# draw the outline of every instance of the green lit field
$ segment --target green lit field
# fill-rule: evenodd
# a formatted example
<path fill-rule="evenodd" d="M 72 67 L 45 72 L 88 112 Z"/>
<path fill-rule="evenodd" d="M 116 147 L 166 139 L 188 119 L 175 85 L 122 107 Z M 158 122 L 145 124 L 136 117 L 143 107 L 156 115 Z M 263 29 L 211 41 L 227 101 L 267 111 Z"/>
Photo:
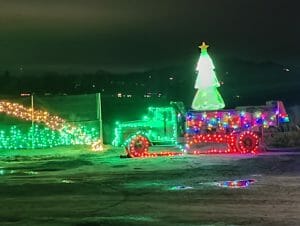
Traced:
<path fill-rule="evenodd" d="M 297 152 L 291 153 L 271 153 L 254 156 L 250 155 L 222 155 L 182 156 L 139 159 L 119 158 L 123 150 L 109 147 L 105 152 L 91 152 L 88 146 L 75 146 L 71 147 L 60 147 L 45 149 L 5 151 L 0 151 L 0 225 L 6 226 L 15 225 L 73 225 L 77 226 L 100 225 L 209 225 L 296 225 L 300 220 L 299 214 L 300 206 L 300 167 L 300 156 Z M 232 189 L 218 187 L 215 182 L 238 179 L 251 179 L 258 181 L 247 188 Z"/>

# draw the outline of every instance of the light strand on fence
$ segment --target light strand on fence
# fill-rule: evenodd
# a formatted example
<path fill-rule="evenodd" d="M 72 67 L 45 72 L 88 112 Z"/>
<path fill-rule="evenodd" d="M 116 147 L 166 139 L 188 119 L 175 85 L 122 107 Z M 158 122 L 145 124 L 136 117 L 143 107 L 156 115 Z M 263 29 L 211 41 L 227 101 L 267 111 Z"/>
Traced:
<path fill-rule="evenodd" d="M 4 113 L 11 116 L 28 121 L 31 121 L 44 124 L 48 127 L 54 130 L 58 130 L 63 128 L 64 126 L 65 120 L 57 116 L 50 115 L 48 112 L 39 110 L 34 110 L 31 108 L 27 108 L 21 104 L 8 102 L 6 101 L 0 101 L 0 113 Z"/>
<path fill-rule="evenodd" d="M 77 144 L 82 143 L 88 144 L 92 145 L 92 150 L 103 150 L 102 141 L 94 141 L 91 136 L 82 131 L 81 127 L 76 127 L 67 122 L 63 119 L 58 116 L 52 115 L 47 111 L 35 110 L 31 109 L 33 108 L 28 108 L 20 104 L 6 101 L 0 101 L 0 113 L 3 113 L 13 117 L 28 121 L 32 121 L 38 123 L 44 124 L 48 127 L 53 130 L 58 130 L 62 134 L 70 134 L 74 135 L 77 139 L 73 143 Z"/>

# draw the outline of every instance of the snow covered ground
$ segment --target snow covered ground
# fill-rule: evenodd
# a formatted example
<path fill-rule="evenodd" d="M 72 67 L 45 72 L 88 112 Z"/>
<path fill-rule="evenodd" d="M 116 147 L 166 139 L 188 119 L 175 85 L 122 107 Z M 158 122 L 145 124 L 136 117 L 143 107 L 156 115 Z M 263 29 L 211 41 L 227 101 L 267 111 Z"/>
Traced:
<path fill-rule="evenodd" d="M 99 225 L 231 225 L 299 225 L 300 219 L 300 151 L 283 153 L 279 152 L 256 155 L 212 155 L 163 157 L 139 159 L 119 158 L 123 151 L 118 148 L 109 148 L 104 152 L 91 152 L 88 147 L 82 146 L 75 147 L 61 147 L 42 150 L 0 151 L 0 225 L 72 225 L 76 226 Z M 243 179 L 255 179 L 254 183 L 245 188 L 225 188 L 218 186 L 219 182 Z"/>

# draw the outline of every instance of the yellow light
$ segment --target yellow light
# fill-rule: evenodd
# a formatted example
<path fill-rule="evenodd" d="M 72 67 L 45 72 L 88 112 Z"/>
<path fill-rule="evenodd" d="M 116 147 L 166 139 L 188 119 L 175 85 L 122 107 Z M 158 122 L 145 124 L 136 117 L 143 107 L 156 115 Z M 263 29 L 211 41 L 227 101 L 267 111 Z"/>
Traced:
<path fill-rule="evenodd" d="M 104 149 L 102 140 L 101 139 L 97 141 L 92 144 L 92 150 L 95 151 L 103 151 Z"/>

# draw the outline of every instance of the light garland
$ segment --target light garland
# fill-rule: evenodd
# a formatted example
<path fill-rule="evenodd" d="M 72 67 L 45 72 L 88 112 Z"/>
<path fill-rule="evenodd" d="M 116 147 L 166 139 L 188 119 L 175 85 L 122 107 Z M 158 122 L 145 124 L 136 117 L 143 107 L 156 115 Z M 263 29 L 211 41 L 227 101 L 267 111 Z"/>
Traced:
<path fill-rule="evenodd" d="M 51 115 L 47 112 L 46 111 L 34 110 L 31 108 L 27 108 L 21 104 L 8 102 L 6 101 L 0 101 L 0 113 L 4 113 L 10 116 L 11 116 L 24 120 L 29 121 L 33 120 L 33 122 L 42 123 L 43 123 L 48 127 L 54 130 L 58 130 L 63 128 L 65 122 L 66 121 L 61 118 L 57 116 L 53 116 Z"/>
<path fill-rule="evenodd" d="M 197 134 L 206 130 L 214 129 L 220 132 L 227 132 L 231 130 L 235 131 L 246 130 L 262 127 L 266 128 L 271 127 L 276 127 L 280 124 L 290 121 L 281 101 L 276 102 L 269 102 L 264 106 L 253 107 L 249 107 L 249 109 L 241 107 L 237 109 L 227 110 L 214 111 L 200 112 L 192 111 L 187 113 L 186 120 L 186 133 L 191 134 Z"/>
<path fill-rule="evenodd" d="M 225 111 L 215 112 L 198 112 L 192 113 L 187 115 L 187 133 L 191 133 L 195 132 L 195 133 L 203 127 L 208 128 L 206 129 L 212 128 L 216 128 L 216 126 L 219 130 L 234 129 L 247 129 L 259 126 L 263 126 L 265 128 L 272 126 L 277 126 L 277 119 L 276 114 L 265 113 L 257 115 L 252 114 L 247 112 Z M 279 114 L 279 119 L 286 120 L 281 116 Z"/>

